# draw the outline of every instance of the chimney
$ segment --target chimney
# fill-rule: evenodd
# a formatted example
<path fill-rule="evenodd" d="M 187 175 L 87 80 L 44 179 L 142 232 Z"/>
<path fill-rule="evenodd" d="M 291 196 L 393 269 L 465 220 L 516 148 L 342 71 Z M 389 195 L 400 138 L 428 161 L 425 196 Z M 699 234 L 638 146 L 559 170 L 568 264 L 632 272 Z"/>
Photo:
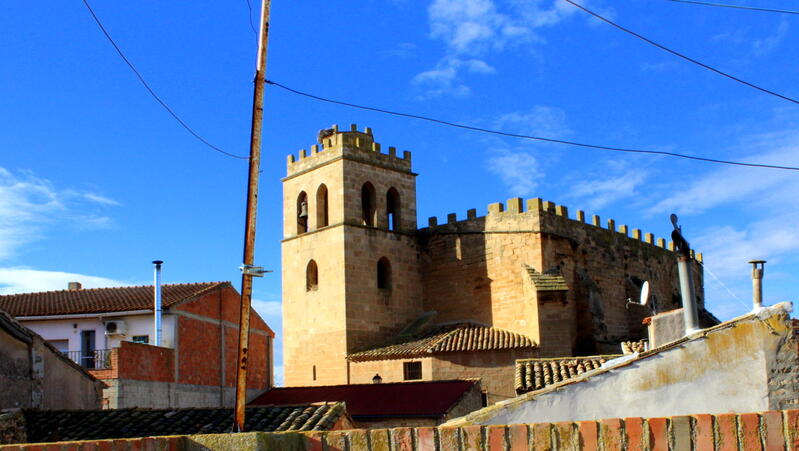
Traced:
<path fill-rule="evenodd" d="M 72 282 L 68 282 L 68 290 L 71 291 L 77 291 L 82 289 L 82 285 L 80 282 L 74 281 Z"/>
<path fill-rule="evenodd" d="M 164 262 L 160 260 L 156 260 L 152 262 L 155 265 L 154 274 L 154 340 L 153 344 L 156 346 L 161 346 L 162 328 L 161 322 L 162 306 L 161 271 L 161 266 Z"/>
<path fill-rule="evenodd" d="M 765 260 L 752 260 L 747 263 L 752 264 L 753 299 L 753 311 L 758 312 L 762 307 L 762 281 L 764 273 L 764 268 Z"/>
<path fill-rule="evenodd" d="M 683 307 L 685 335 L 689 335 L 699 329 L 698 314 L 692 272 L 692 260 L 690 246 L 681 233 L 681 226 L 678 225 L 678 218 L 676 214 L 671 214 L 670 218 L 674 228 L 672 232 L 671 237 L 676 249 L 680 290 Z"/>

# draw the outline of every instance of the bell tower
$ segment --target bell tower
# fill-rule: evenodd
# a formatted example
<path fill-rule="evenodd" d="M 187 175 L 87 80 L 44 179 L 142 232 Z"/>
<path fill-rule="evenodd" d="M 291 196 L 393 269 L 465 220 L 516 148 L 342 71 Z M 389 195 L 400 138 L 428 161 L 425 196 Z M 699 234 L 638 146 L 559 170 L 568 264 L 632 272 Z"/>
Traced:
<path fill-rule="evenodd" d="M 283 180 L 284 238 L 282 242 L 282 261 L 284 356 L 285 382 L 287 386 L 344 384 L 349 382 L 348 354 L 383 342 L 422 312 L 422 298 L 416 239 L 416 200 L 415 175 L 411 170 L 411 153 L 407 151 L 398 157 L 393 146 L 384 154 L 369 128 L 359 132 L 353 124 L 350 131 L 340 131 L 338 126 L 320 131 L 318 140 L 321 145 L 312 145 L 310 153 L 300 150 L 298 158 L 290 154 L 287 164 L 287 176 Z"/>

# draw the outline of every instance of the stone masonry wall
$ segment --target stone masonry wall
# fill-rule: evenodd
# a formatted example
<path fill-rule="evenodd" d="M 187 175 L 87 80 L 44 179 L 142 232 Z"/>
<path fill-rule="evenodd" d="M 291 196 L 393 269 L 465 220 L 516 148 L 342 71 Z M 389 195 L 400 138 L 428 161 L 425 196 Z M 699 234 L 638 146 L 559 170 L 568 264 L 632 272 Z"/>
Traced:
<path fill-rule="evenodd" d="M 794 409 L 799 408 L 799 320 L 793 319 L 791 323 L 792 331 L 778 347 L 776 358 L 769 369 L 768 387 L 770 408 L 779 409 Z"/>
<path fill-rule="evenodd" d="M 467 451 L 578 450 L 585 451 L 616 450 L 666 451 L 717 450 L 799 450 L 799 410 L 786 410 L 755 413 L 683 416 L 663 418 L 631 418 L 573 422 L 484 426 L 469 426 L 461 428 L 437 427 L 403 428 L 317 432 L 252 433 L 182 436 L 76 442 L 64 442 L 53 445 L 48 445 L 47 449 L 66 449 L 77 451 L 104 449 L 113 450 L 143 449 L 180 451 L 246 449 L 255 450 L 308 451 Z M 37 451 L 45 449 L 44 445 L 0 445 L 0 451 Z"/>
<path fill-rule="evenodd" d="M 310 155 L 301 150 L 299 159 L 289 157 L 287 177 L 283 179 L 284 227 L 282 255 L 285 382 L 289 386 L 349 383 L 346 354 L 385 340 L 421 313 L 421 298 L 414 233 L 416 229 L 415 174 L 410 173 L 410 152 L 399 158 L 392 147 L 386 155 L 373 140 L 370 129 L 360 133 L 355 126 L 351 132 L 333 134 L 323 140 L 323 149 L 313 145 Z M 375 189 L 376 220 L 373 228 L 364 224 L 362 218 L 361 188 L 368 181 Z M 397 231 L 388 231 L 387 192 L 392 187 L 399 193 L 401 220 Z M 391 268 L 391 289 L 378 289 L 377 284 L 377 262 L 383 256 L 389 260 Z M 320 225 L 317 193 L 323 184 L 327 190 L 328 225 Z M 298 227 L 298 202 L 304 192 L 308 210 L 307 233 Z M 306 282 L 307 268 L 312 259 L 318 268 L 318 285 L 310 290 Z"/>
<path fill-rule="evenodd" d="M 675 254 L 667 247 L 665 241 L 636 229 L 631 232 L 626 225 L 616 227 L 615 221 L 609 220 L 605 229 L 596 215 L 587 224 L 584 212 L 578 210 L 575 219 L 570 219 L 567 207 L 531 198 L 526 203 L 518 198 L 489 205 L 487 216 L 477 217 L 475 210 L 468 210 L 466 219 L 459 221 L 456 214 L 448 214 L 447 223 L 439 225 L 436 218 L 430 218 L 429 227 L 418 231 L 422 257 L 421 271 L 424 288 L 424 309 L 439 311 L 439 319 L 447 321 L 471 319 L 528 335 L 538 342 L 543 356 L 618 352 L 619 341 L 646 338 L 646 332 L 640 321 L 653 313 L 650 308 L 634 304 L 628 305 L 626 300 L 638 301 L 641 284 L 649 280 L 653 303 L 661 311 L 679 307 L 680 303 Z M 564 307 L 543 306 L 534 292 L 525 293 L 523 265 L 528 265 L 539 272 L 556 271 L 564 277 L 569 287 Z M 700 304 L 703 300 L 701 254 L 694 262 L 695 287 Z"/>

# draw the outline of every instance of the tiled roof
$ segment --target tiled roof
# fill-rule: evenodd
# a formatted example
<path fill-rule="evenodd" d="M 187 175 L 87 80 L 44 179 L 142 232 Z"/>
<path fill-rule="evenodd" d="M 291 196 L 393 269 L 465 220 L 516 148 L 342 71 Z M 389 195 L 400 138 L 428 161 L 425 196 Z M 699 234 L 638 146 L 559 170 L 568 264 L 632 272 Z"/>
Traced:
<path fill-rule="evenodd" d="M 620 343 L 623 354 L 628 355 L 626 354 L 640 353 L 645 351 L 648 341 L 649 340 L 644 339 L 636 341 L 623 341 Z"/>
<path fill-rule="evenodd" d="M 38 316 L 147 310 L 153 310 L 153 286 L 131 286 L 123 287 L 70 290 L 16 294 L 0 296 L 0 308 L 13 316 Z M 203 283 L 175 284 L 166 284 L 162 286 L 162 306 L 166 308 L 224 286 L 230 286 L 230 282 L 205 282 Z"/>
<path fill-rule="evenodd" d="M 535 286 L 537 291 L 565 291 L 569 289 L 563 276 L 559 274 L 539 273 L 529 266 L 525 266 L 531 280 Z"/>
<path fill-rule="evenodd" d="M 233 422 L 233 409 L 211 408 L 192 408 L 188 409 L 134 409 L 70 411 L 46 410 L 24 410 L 28 443 L 75 440 L 92 440 L 172 435 L 206 434 L 230 432 Z M 346 411 L 343 403 L 313 405 L 252 407 L 246 409 L 245 430 L 266 432 L 324 430 L 331 429 Z"/>
<path fill-rule="evenodd" d="M 449 381 L 439 381 L 363 384 L 307 387 L 286 387 L 274 388 L 264 393 L 251 402 L 250 405 L 263 405 L 295 403 L 344 401 L 348 412 L 355 419 L 382 417 L 439 417 L 445 414 L 466 392 L 478 383 L 473 380 L 451 380 Z"/>
<path fill-rule="evenodd" d="M 507 330 L 468 323 L 453 324 L 434 326 L 426 331 L 412 336 L 400 335 L 384 346 L 350 354 L 347 359 L 354 361 L 379 360 L 429 356 L 437 353 L 467 351 L 480 351 L 525 348 L 532 348 L 537 345 L 529 337 Z"/>
<path fill-rule="evenodd" d="M 600 356 L 569 357 L 550 359 L 524 359 L 516 361 L 515 372 L 515 387 L 518 393 L 538 390 L 550 385 L 559 383 L 572 378 L 580 374 L 599 368 L 607 361 L 620 356 L 616 355 L 604 355 Z"/>

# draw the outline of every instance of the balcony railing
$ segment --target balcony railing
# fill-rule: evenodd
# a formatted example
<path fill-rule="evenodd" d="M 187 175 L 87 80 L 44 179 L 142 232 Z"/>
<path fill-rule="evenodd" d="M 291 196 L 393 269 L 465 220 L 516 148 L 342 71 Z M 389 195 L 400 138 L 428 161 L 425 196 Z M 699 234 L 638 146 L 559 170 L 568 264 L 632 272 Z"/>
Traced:
<path fill-rule="evenodd" d="M 69 359 L 87 369 L 109 369 L 111 365 L 110 364 L 111 350 L 107 349 L 101 349 L 103 350 L 85 351 L 70 351 L 64 353 Z"/>

